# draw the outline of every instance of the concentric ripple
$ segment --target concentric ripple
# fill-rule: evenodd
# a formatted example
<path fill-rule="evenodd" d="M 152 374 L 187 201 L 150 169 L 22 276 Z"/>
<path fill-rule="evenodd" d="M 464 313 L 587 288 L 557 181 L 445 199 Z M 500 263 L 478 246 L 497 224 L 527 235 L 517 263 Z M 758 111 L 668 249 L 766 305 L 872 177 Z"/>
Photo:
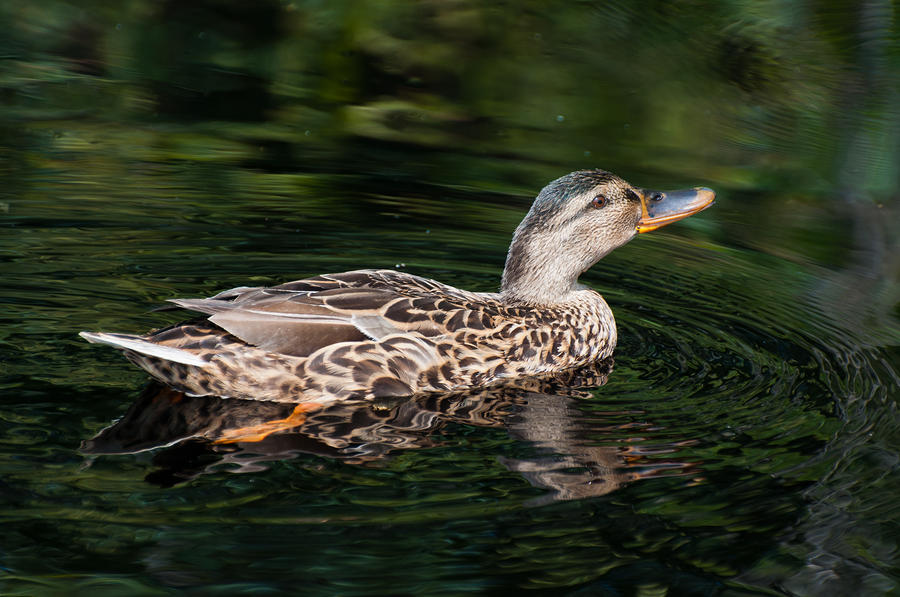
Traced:
<path fill-rule="evenodd" d="M 855 587 L 865 580 L 881 587 L 896 586 L 876 565 L 847 560 L 854 541 L 872 545 L 875 550 L 894 549 L 879 539 L 872 513 L 896 518 L 896 507 L 874 496 L 871 484 L 896 490 L 897 478 L 863 463 L 873 458 L 897 472 L 896 449 L 883 444 L 885 438 L 900 438 L 895 400 L 900 384 L 890 354 L 874 345 L 872 338 L 834 314 L 821 312 L 815 297 L 824 275 L 814 268 L 748 252 L 693 246 L 667 239 L 672 244 L 638 247 L 626 277 L 617 267 L 598 272 L 596 281 L 616 313 L 620 337 L 615 371 L 596 399 L 640 414 L 646 425 L 638 436 L 626 440 L 643 453 L 662 452 L 666 460 L 690 463 L 690 480 L 677 491 L 694 500 L 698 489 L 720 493 L 716 508 L 728 513 L 731 525 L 761 528 L 769 523 L 770 511 L 795 511 L 797 529 L 783 536 L 777 554 L 807 551 L 846 578 L 834 587 Z M 815 568 L 804 568 L 791 579 L 806 590 L 822 581 Z M 788 498 L 787 489 L 800 487 L 808 505 L 802 510 Z M 758 581 L 767 575 L 754 572 L 746 577 Z M 639 492 L 653 491 L 642 483 Z"/>
<path fill-rule="evenodd" d="M 202 585 L 213 561 L 237 585 L 278 577 L 274 590 L 290 590 L 312 569 L 343 580 L 351 594 L 365 594 L 377 569 L 380 580 L 417 591 L 469 590 L 466 579 L 552 591 L 597 582 L 625 588 L 648 582 L 673 587 L 767 587 L 789 582 L 800 593 L 822 593 L 820 568 L 832 569 L 849 586 L 893 587 L 892 574 L 877 565 L 897 549 L 882 524 L 897 517 L 898 472 L 895 355 L 816 301 L 824 275 L 813 266 L 711 244 L 698 245 L 663 233 L 616 251 L 583 278 L 605 295 L 616 315 L 620 338 L 611 369 L 559 382 L 400 402 L 352 405 L 311 414 L 290 429 L 291 409 L 151 394 L 115 423 L 146 378 L 116 355 L 75 344 L 74 334 L 45 331 L 45 352 L 26 352 L 18 362 L 22 371 L 38 370 L 48 382 L 10 376 L 0 420 L 4 427 L 5 494 L 15 503 L 2 520 L 10 542 L 5 567 L 32 570 L 48 565 L 75 574 L 94 570 L 82 553 L 139 552 L 150 577 L 183 579 L 185 586 Z M 56 292 L 76 308 L 75 325 L 86 328 L 102 307 L 113 330 L 130 321 L 135 332 L 158 323 L 161 315 L 133 305 L 143 279 L 126 277 L 102 290 L 103 306 L 75 284 Z M 474 248 L 499 240 L 476 232 L 454 247 L 459 259 L 424 262 L 408 269 L 466 288 L 493 290 L 497 271 L 473 260 Z M 214 292 L 213 281 L 196 281 L 192 263 L 153 289 L 153 298 Z M 271 275 L 263 284 L 295 277 L 293 257 L 250 256 Z M 233 272 L 229 282 L 242 283 L 231 248 L 210 257 L 210 268 Z M 69 542 L 49 556 L 32 548 L 37 531 Z M 314 272 L 332 271 L 348 264 L 323 258 L 306 263 Z M 354 263 L 380 262 L 360 248 Z"/>

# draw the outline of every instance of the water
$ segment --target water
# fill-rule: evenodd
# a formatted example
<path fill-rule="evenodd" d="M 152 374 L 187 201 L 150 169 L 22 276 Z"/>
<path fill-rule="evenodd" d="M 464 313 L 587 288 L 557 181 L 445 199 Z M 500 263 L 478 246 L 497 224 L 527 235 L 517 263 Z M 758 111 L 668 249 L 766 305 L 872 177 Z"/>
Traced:
<path fill-rule="evenodd" d="M 512 590 L 599 595 L 891 594 L 900 591 L 897 394 L 900 387 L 897 236 L 898 145 L 896 7 L 872 2 L 853 10 L 820 2 L 781 7 L 733 4 L 734 15 L 708 5 L 566 5 L 490 11 L 424 4 L 416 8 L 265 3 L 259 6 L 134 2 L 119 8 L 49 2 L 4 6 L 0 164 L 0 245 L 3 307 L 0 331 L 0 591 L 4 594 L 503 594 Z M 267 284 L 362 267 L 397 268 L 472 290 L 495 291 L 510 235 L 540 186 L 569 170 L 600 165 L 650 189 L 708 185 L 720 193 L 716 207 L 619 248 L 582 278 L 603 293 L 617 317 L 620 341 L 613 360 L 574 379 L 533 380 L 521 387 L 400 401 L 338 405 L 258 442 L 234 442 L 236 429 L 265 431 L 292 413 L 285 407 L 172 396 L 114 351 L 81 342 L 78 330 L 142 332 L 180 319 L 179 313 L 150 311 L 170 297 L 206 296 L 237 285 Z"/>

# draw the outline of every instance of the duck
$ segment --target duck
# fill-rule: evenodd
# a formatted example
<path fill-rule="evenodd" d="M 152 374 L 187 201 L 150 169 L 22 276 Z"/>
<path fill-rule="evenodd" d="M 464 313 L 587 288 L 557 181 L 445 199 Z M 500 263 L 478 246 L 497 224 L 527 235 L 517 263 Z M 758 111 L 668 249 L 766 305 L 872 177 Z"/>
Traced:
<path fill-rule="evenodd" d="M 144 335 L 103 332 L 80 332 L 88 342 L 113 346 L 158 381 L 189 395 L 322 405 L 336 400 L 390 398 L 490 386 L 518 377 L 540 375 L 582 367 L 611 356 L 618 340 L 613 312 L 599 293 L 578 281 L 580 276 L 610 252 L 638 236 L 707 209 L 714 201 L 716 192 L 704 187 L 665 192 L 642 189 L 603 169 L 574 171 L 551 182 L 542 189 L 512 236 L 498 292 L 471 292 L 409 273 L 385 269 L 367 269 L 316 276 L 269 287 L 236 287 L 207 298 L 173 298 L 171 304 L 202 315 Z"/>

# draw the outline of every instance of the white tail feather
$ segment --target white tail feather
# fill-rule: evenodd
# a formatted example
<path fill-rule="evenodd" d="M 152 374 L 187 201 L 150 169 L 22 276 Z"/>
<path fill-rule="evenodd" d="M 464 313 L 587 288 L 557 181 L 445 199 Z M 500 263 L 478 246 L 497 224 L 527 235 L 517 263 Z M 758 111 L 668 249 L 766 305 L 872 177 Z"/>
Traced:
<path fill-rule="evenodd" d="M 110 345 L 122 349 L 173 362 L 200 367 L 205 367 L 209 362 L 188 351 L 152 343 L 135 336 L 114 335 L 103 333 L 79 332 L 80 336 L 90 342 Z"/>

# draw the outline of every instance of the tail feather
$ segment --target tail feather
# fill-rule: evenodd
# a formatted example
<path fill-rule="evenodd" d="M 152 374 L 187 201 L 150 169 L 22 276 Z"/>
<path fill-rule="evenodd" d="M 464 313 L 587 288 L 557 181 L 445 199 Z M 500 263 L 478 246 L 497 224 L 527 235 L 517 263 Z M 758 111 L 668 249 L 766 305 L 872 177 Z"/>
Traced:
<path fill-rule="evenodd" d="M 86 332 L 79 332 L 80 336 L 89 342 L 109 345 L 121 349 L 177 363 L 204 368 L 209 363 L 190 351 L 154 343 L 134 335 Z"/>
<path fill-rule="evenodd" d="M 195 311 L 211 315 L 224 311 L 230 310 L 235 308 L 235 304 L 231 300 L 208 299 L 168 299 L 168 302 L 173 303 L 184 309 Z"/>

